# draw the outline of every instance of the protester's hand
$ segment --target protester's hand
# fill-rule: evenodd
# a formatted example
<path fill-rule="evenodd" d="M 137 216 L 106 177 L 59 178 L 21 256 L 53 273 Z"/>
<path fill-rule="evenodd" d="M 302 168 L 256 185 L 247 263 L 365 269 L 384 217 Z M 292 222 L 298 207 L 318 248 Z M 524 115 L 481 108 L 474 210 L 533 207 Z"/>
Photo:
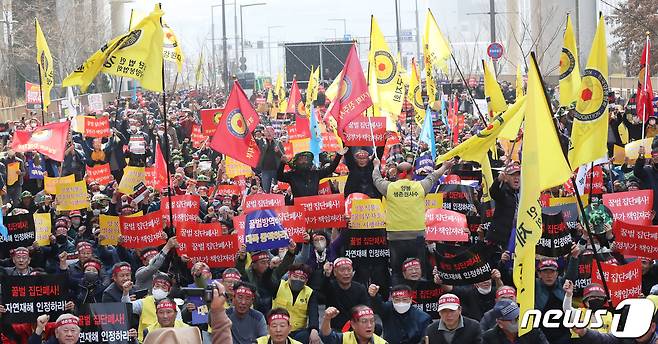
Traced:
<path fill-rule="evenodd" d="M 380 167 L 381 163 L 378 157 L 375 156 L 373 160 L 373 165 L 375 169 L 378 169 Z"/>
<path fill-rule="evenodd" d="M 172 237 L 168 239 L 166 244 L 165 247 L 168 251 L 169 250 L 173 248 L 177 248 L 178 246 L 176 236 L 172 236 Z"/>
<path fill-rule="evenodd" d="M 325 319 L 332 319 L 336 317 L 340 312 L 339 310 L 334 307 L 329 307 L 325 310 L 324 315 Z"/>
<path fill-rule="evenodd" d="M 585 327 L 583 328 L 572 328 L 572 331 L 578 335 L 579 337 L 583 337 L 587 332 L 589 330 Z"/>
<path fill-rule="evenodd" d="M 567 296 L 572 296 L 573 294 L 574 286 L 572 281 L 567 279 L 564 283 L 563 288 Z"/>
<path fill-rule="evenodd" d="M 184 254 L 180 256 L 181 261 L 186 264 L 191 260 L 189 256 L 185 254 Z"/>
<path fill-rule="evenodd" d="M 137 330 L 133 328 L 131 328 L 128 332 L 128 336 L 131 338 L 137 338 L 138 336 Z"/>
<path fill-rule="evenodd" d="M 491 278 L 496 281 L 502 280 L 501 279 L 501 272 L 497 269 L 492 269 L 491 272 Z"/>
<path fill-rule="evenodd" d="M 49 315 L 45 314 L 41 315 L 37 318 L 35 333 L 39 335 L 44 332 L 45 327 L 49 320 Z"/>
<path fill-rule="evenodd" d="M 73 310 L 75 306 L 74 302 L 70 301 L 67 301 L 65 305 L 65 310 L 67 311 L 71 311 Z"/>
<path fill-rule="evenodd" d="M 326 277 L 329 277 L 331 274 L 333 270 L 333 263 L 331 262 L 325 262 L 324 266 L 323 267 L 324 273 Z"/>
<path fill-rule="evenodd" d="M 457 160 L 455 159 L 449 159 L 451 160 L 444 161 L 442 165 L 442 167 L 444 167 L 446 171 L 450 169 L 455 165 Z"/>
<path fill-rule="evenodd" d="M 4 305 L 0 304 L 0 316 L 1 314 L 6 312 L 6 307 L 5 309 Z"/>
<path fill-rule="evenodd" d="M 186 308 L 189 312 L 193 312 L 197 308 L 195 304 L 190 302 L 186 304 Z"/>
<path fill-rule="evenodd" d="M 213 289 L 213 297 L 212 301 L 210 305 L 211 310 L 218 310 L 223 311 L 226 300 L 225 287 L 220 283 L 216 281 L 214 282 L 213 282 L 215 287 L 217 287 Z"/>
<path fill-rule="evenodd" d="M 64 251 L 65 252 L 61 252 L 58 256 L 60 264 L 63 262 L 65 263 L 68 257 L 68 252 Z"/>
<path fill-rule="evenodd" d="M 303 236 L 303 241 L 306 243 L 310 242 L 310 235 L 308 231 L 304 231 Z"/>
<path fill-rule="evenodd" d="M 53 235 L 51 234 L 49 238 L 51 243 L 52 244 L 56 243 L 56 239 L 55 235 Z"/>
<path fill-rule="evenodd" d="M 579 254 L 580 254 L 580 250 L 579 246 L 575 243 L 572 244 L 571 252 L 571 256 L 574 258 L 578 258 Z"/>
<path fill-rule="evenodd" d="M 338 155 L 339 154 L 343 156 L 348 152 L 349 148 L 350 147 L 344 146 L 343 148 L 338 151 Z"/>
<path fill-rule="evenodd" d="M 510 252 L 506 250 L 502 253 L 500 261 L 505 263 L 511 260 Z"/>
<path fill-rule="evenodd" d="M 506 182 L 507 180 L 507 176 L 502 170 L 498 175 L 497 180 L 502 183 Z"/>
<path fill-rule="evenodd" d="M 645 154 L 645 148 L 644 146 L 640 146 L 638 152 L 638 159 L 643 159 Z"/>
<path fill-rule="evenodd" d="M 442 285 L 443 283 L 442 279 L 441 279 L 439 274 L 438 272 L 438 268 L 435 266 L 433 269 L 433 280 L 436 285 Z"/>
<path fill-rule="evenodd" d="M 321 342 L 321 340 L 318 332 L 316 329 L 312 329 L 309 336 L 309 344 L 320 344 Z"/>
<path fill-rule="evenodd" d="M 375 297 L 377 294 L 380 288 L 378 285 L 374 284 L 370 284 L 368 288 L 368 293 L 371 297 Z"/>
<path fill-rule="evenodd" d="M 129 291 L 131 290 L 133 286 L 133 282 L 131 281 L 127 281 L 121 285 L 122 290 L 124 295 L 128 295 Z"/>

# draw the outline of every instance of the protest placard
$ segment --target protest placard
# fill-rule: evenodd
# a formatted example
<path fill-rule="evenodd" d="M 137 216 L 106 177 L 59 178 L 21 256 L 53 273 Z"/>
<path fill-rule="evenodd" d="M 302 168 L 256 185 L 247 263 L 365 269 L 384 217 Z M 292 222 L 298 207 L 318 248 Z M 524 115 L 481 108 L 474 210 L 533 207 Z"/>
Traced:
<path fill-rule="evenodd" d="M 89 109 L 90 112 L 101 112 L 104 110 L 103 103 L 103 95 L 101 94 L 88 94 L 87 97 Z"/>
<path fill-rule="evenodd" d="M 89 137 L 100 138 L 112 136 L 111 135 L 109 120 L 108 116 L 102 116 L 100 117 L 89 117 L 85 119 L 84 124 L 84 136 Z"/>
<path fill-rule="evenodd" d="M 384 146 L 386 141 L 386 117 L 357 117 L 357 118 L 349 122 L 344 129 L 344 144 L 348 146 L 373 146 L 373 136 L 375 145 L 376 146 Z"/>
<path fill-rule="evenodd" d="M 441 184 L 439 187 L 438 192 L 442 194 L 442 203 L 443 209 L 455 211 L 467 215 L 478 215 L 478 203 L 475 196 L 475 190 L 473 187 L 459 184 Z"/>
<path fill-rule="evenodd" d="M 297 243 L 304 243 L 304 239 L 303 237 L 306 230 L 305 212 L 301 206 L 294 205 L 296 206 L 284 206 L 272 208 L 282 225 L 286 230 L 290 239 Z"/>
<path fill-rule="evenodd" d="M 308 229 L 316 229 L 338 227 L 346 227 L 345 210 L 344 208 L 345 202 L 342 192 L 341 194 L 335 194 L 315 196 L 299 197 L 294 200 L 295 205 L 301 205 L 306 213 L 306 224 Z"/>
<path fill-rule="evenodd" d="M 129 195 L 133 193 L 135 185 L 140 183 L 144 183 L 145 179 L 145 167 L 126 166 L 124 169 L 124 173 L 119 184 L 118 189 L 119 192 Z"/>
<path fill-rule="evenodd" d="M 226 156 L 225 165 L 225 170 L 226 174 L 229 178 L 233 178 L 238 176 L 242 176 L 246 177 L 253 176 L 253 171 L 250 166 L 247 165 L 230 157 Z"/>
<path fill-rule="evenodd" d="M 624 146 L 625 156 L 629 158 L 629 163 L 634 164 L 635 160 L 639 157 L 639 150 L 641 146 L 645 147 L 645 151 L 644 156 L 645 159 L 651 159 L 651 150 L 652 142 L 653 138 L 645 138 L 645 139 L 633 141 L 628 143 Z"/>
<path fill-rule="evenodd" d="M 80 305 L 78 312 L 80 331 L 79 343 L 101 343 L 124 344 L 132 343 L 132 339 L 128 335 L 131 326 L 132 304 L 128 303 L 117 302 L 115 303 L 98 303 L 84 304 Z"/>
<path fill-rule="evenodd" d="M 87 166 L 86 169 L 86 179 L 88 184 L 92 182 L 96 182 L 101 185 L 108 185 L 112 179 L 112 177 L 109 163 L 97 165 L 91 167 Z"/>
<path fill-rule="evenodd" d="M 491 272 L 492 268 L 488 261 L 491 250 L 483 243 L 478 243 L 471 246 L 453 257 L 447 258 L 442 257 L 437 260 L 437 266 L 438 274 L 444 284 L 451 285 L 469 285 L 491 279 Z"/>
<path fill-rule="evenodd" d="M 613 231 L 615 239 L 615 249 L 626 255 L 654 259 L 658 259 L 658 245 L 655 244 L 658 242 L 658 226 L 632 224 L 621 221 L 615 221 L 613 224 Z"/>
<path fill-rule="evenodd" d="M 44 188 L 45 192 L 52 195 L 56 194 L 56 185 L 59 183 L 71 183 L 75 182 L 75 176 L 73 175 L 66 175 L 68 176 L 58 177 L 52 177 L 44 176 Z"/>
<path fill-rule="evenodd" d="M 195 262 L 200 261 L 204 262 L 213 268 L 226 268 L 235 266 L 235 257 L 239 248 L 238 240 L 236 235 L 226 235 L 222 234 L 221 226 L 217 223 L 188 223 L 181 226 L 177 226 L 177 240 L 179 243 L 178 254 L 186 254 Z"/>
<path fill-rule="evenodd" d="M 246 196 L 245 200 L 245 204 L 243 206 L 245 213 L 248 213 L 255 210 L 284 206 L 285 204 L 285 196 L 281 194 L 255 193 L 257 194 L 251 194 Z"/>
<path fill-rule="evenodd" d="M 87 185 L 83 180 L 78 182 L 68 183 L 58 183 L 56 186 L 57 211 L 63 211 L 84 209 L 89 207 L 89 200 L 87 192 Z"/>
<path fill-rule="evenodd" d="M 542 236 L 536 246 L 536 254 L 544 256 L 558 258 L 571 252 L 572 240 L 570 232 L 564 220 L 562 212 L 548 214 L 542 212 Z"/>
<path fill-rule="evenodd" d="M 194 124 L 192 127 L 192 131 L 190 136 L 193 147 L 193 148 L 197 149 L 201 148 L 201 147 L 206 140 L 208 140 L 208 137 L 203 135 L 200 125 Z"/>
<path fill-rule="evenodd" d="M 436 284 L 431 281 L 418 281 L 412 291 L 413 306 L 430 315 L 434 319 L 439 319 L 438 306 L 438 300 L 445 292 L 442 286 Z"/>
<path fill-rule="evenodd" d="M 246 215 L 245 237 L 244 240 L 247 251 L 252 252 L 287 247 L 289 243 L 289 238 L 288 233 L 283 227 L 277 215 L 270 209 L 256 210 Z"/>
<path fill-rule="evenodd" d="M 18 214 L 20 215 L 3 216 L 3 221 L 8 233 L 6 238 L 0 235 L 0 248 L 6 252 L 17 247 L 30 247 L 35 240 L 35 231 L 33 218 L 31 214 Z"/>
<path fill-rule="evenodd" d="M 173 221 L 175 226 L 183 223 L 196 222 L 198 221 L 200 202 L 200 195 L 177 195 L 171 197 L 171 201 Z M 161 201 L 160 212 L 162 219 L 162 223 L 166 226 L 170 226 L 170 222 L 169 218 L 170 214 L 170 206 L 169 197 L 163 197 Z"/>
<path fill-rule="evenodd" d="M 351 213 L 349 225 L 349 228 L 354 229 L 372 229 L 385 228 L 385 212 L 383 208 L 381 200 L 377 199 L 354 199 L 351 203 Z"/>
<path fill-rule="evenodd" d="M 428 209 L 425 214 L 425 222 L 426 240 L 433 241 L 452 241 L 461 242 L 469 240 L 469 231 L 466 216 L 463 214 L 453 211 L 442 209 Z"/>
<path fill-rule="evenodd" d="M 353 229 L 346 232 L 344 235 L 347 235 L 347 247 L 345 251 L 345 257 L 352 259 L 355 264 L 371 265 L 378 264 L 387 264 L 390 255 L 390 251 L 387 242 L 386 232 L 385 229 L 371 229 L 365 230 Z"/>
<path fill-rule="evenodd" d="M 27 170 L 29 179 L 43 179 L 44 177 L 44 170 L 42 165 L 37 165 L 32 158 L 28 158 L 27 161 Z"/>
<path fill-rule="evenodd" d="M 121 235 L 123 239 L 121 245 L 126 248 L 142 248 L 152 246 L 157 246 L 165 244 L 165 241 L 163 237 L 163 226 L 161 217 L 158 211 L 141 216 L 135 217 L 119 216 Z"/>
<path fill-rule="evenodd" d="M 226 184 L 224 185 L 218 185 L 216 188 L 216 195 L 227 196 L 239 195 L 241 194 L 241 190 L 239 186 L 237 185 L 232 185 Z"/>
<path fill-rule="evenodd" d="M 100 242 L 101 245 L 117 245 L 119 237 L 121 234 L 121 229 L 119 220 L 119 216 L 115 216 L 100 214 L 99 217 L 100 237 L 101 235 L 103 237 Z M 143 212 L 141 210 L 136 213 L 126 216 L 129 217 L 138 217 L 143 215 Z"/>
<path fill-rule="evenodd" d="M 200 112 L 202 130 L 202 134 L 206 136 L 212 137 L 214 135 L 215 131 L 223 113 L 223 108 L 215 108 L 213 109 L 202 109 Z"/>
<path fill-rule="evenodd" d="M 429 209 L 443 208 L 443 194 L 439 193 L 429 193 L 431 194 L 426 194 L 425 199 L 425 204 L 426 210 Z"/>
<path fill-rule="evenodd" d="M 39 315 L 46 314 L 50 315 L 51 319 L 55 319 L 65 312 L 66 301 L 68 297 L 68 290 L 67 279 L 62 277 L 62 275 L 31 275 L 29 276 L 4 276 L 0 277 L 0 282 L 2 290 L 2 302 L 5 308 L 2 319 L 5 324 L 18 323 L 34 323 Z"/>
<path fill-rule="evenodd" d="M 652 212 L 653 208 L 653 190 L 642 190 L 603 194 L 603 204 L 611 210 L 615 221 L 621 221 L 629 224 L 646 225 L 651 225 L 653 216 Z"/>
<path fill-rule="evenodd" d="M 240 216 L 235 216 L 233 217 L 233 221 L 235 233 L 237 235 L 239 244 L 243 246 L 245 242 L 244 239 L 246 223 L 246 215 L 238 215 Z"/>
<path fill-rule="evenodd" d="M 610 296 L 613 306 L 624 300 L 631 298 L 638 298 L 642 293 L 642 264 L 640 260 L 636 260 L 624 265 L 620 265 L 605 263 L 600 264 L 610 292 Z M 592 268 L 592 282 L 602 284 L 597 264 L 593 261 Z"/>
<path fill-rule="evenodd" d="M 51 225 L 52 227 L 51 218 L 51 213 L 34 213 L 33 218 L 35 233 L 35 240 L 39 246 L 46 246 L 50 245 Z"/>

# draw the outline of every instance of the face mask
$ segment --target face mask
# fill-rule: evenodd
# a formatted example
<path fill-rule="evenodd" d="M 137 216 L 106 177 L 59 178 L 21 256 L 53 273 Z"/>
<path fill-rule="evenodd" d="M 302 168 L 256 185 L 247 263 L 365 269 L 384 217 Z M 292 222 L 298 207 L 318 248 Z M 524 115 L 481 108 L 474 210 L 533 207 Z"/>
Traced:
<path fill-rule="evenodd" d="M 67 242 L 67 236 L 65 235 L 57 235 L 56 238 L 56 242 L 59 244 L 63 244 Z"/>
<path fill-rule="evenodd" d="M 130 127 L 130 132 L 132 133 L 136 133 L 137 131 L 137 127 L 133 126 Z"/>
<path fill-rule="evenodd" d="M 163 290 L 159 288 L 155 288 L 152 290 L 152 294 L 155 300 L 161 300 L 168 296 L 168 292 Z"/>
<path fill-rule="evenodd" d="M 74 219 L 76 220 L 71 220 L 72 225 L 75 227 L 79 227 L 81 223 L 82 222 L 78 219 Z"/>
<path fill-rule="evenodd" d="M 92 211 L 94 216 L 99 216 L 101 212 L 101 210 L 99 209 L 93 209 L 93 211 Z"/>
<path fill-rule="evenodd" d="M 297 292 L 303 289 L 305 283 L 303 281 L 297 280 L 289 280 L 289 285 L 291 290 L 295 292 Z"/>
<path fill-rule="evenodd" d="M 516 320 L 510 323 L 506 326 L 506 330 L 511 333 L 517 333 L 518 331 L 518 321 Z"/>
<path fill-rule="evenodd" d="M 315 249 L 320 252 L 324 251 L 326 248 L 326 241 L 322 240 L 315 243 L 314 244 Z"/>
<path fill-rule="evenodd" d="M 426 244 L 427 249 L 430 251 L 434 251 L 436 248 L 436 243 L 429 243 L 431 244 Z"/>
<path fill-rule="evenodd" d="M 158 135 L 162 136 L 163 134 L 164 136 L 164 131 L 158 131 Z"/>
<path fill-rule="evenodd" d="M 98 278 L 98 274 L 97 272 L 89 271 L 84 273 L 84 280 L 87 284 L 91 284 L 95 282 Z"/>
<path fill-rule="evenodd" d="M 588 301 L 588 308 L 595 311 L 604 308 L 604 300 L 600 299 L 592 299 Z"/>
<path fill-rule="evenodd" d="M 410 308 L 411 307 L 411 303 L 405 302 L 402 302 L 398 303 L 393 303 L 393 306 L 396 312 L 400 313 L 398 314 L 403 314 L 407 312 Z"/>
<path fill-rule="evenodd" d="M 482 288 L 478 286 L 476 288 L 480 294 L 485 295 L 490 293 L 492 289 L 492 286 L 490 285 L 486 288 Z"/>

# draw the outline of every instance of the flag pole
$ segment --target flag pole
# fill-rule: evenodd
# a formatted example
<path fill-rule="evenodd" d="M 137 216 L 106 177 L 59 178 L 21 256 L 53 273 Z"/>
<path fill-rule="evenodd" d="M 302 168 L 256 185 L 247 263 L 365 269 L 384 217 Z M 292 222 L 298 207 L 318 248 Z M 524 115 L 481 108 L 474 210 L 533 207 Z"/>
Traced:
<path fill-rule="evenodd" d="M 164 127 L 165 134 L 163 135 L 165 147 L 165 155 L 164 157 L 166 161 L 166 170 L 167 178 L 168 194 L 169 214 L 170 228 L 174 228 L 173 219 L 173 214 L 171 194 L 172 194 L 173 190 L 171 186 L 170 169 L 169 165 L 170 163 L 170 147 L 168 135 L 167 114 L 166 87 L 165 89 L 165 76 L 164 59 L 162 62 L 161 74 L 162 88 L 162 93 L 163 111 L 162 116 Z M 162 18 L 160 18 L 160 23 L 162 27 Z M 157 5 L 161 8 L 161 4 Z M 161 59 L 163 55 L 160 53 Z M 173 234 L 175 237 L 175 230 Z"/>
<path fill-rule="evenodd" d="M 451 53 L 451 55 L 452 59 L 463 82 L 467 90 L 467 93 L 470 99 L 473 103 L 478 113 L 480 118 L 486 127 L 487 123 L 484 117 L 470 91 L 470 88 L 454 56 L 455 55 Z"/>
<path fill-rule="evenodd" d="M 45 125 L 45 115 L 44 111 L 45 111 L 44 107 L 43 94 L 43 89 L 41 71 L 41 67 L 38 62 L 37 64 L 37 68 L 39 77 L 40 95 L 41 105 L 42 125 Z M 35 29 L 36 31 L 37 25 L 37 19 L 35 16 L 35 23 L 34 21 Z"/>
<path fill-rule="evenodd" d="M 649 45 L 649 31 L 647 31 L 646 34 L 645 49 L 646 51 L 644 65 L 644 79 L 641 92 L 643 92 L 649 99 L 649 104 L 652 104 L 652 99 L 653 95 L 647 95 L 647 85 L 648 71 L 650 67 L 648 62 L 648 57 L 650 52 Z M 643 108 L 642 119 L 642 139 L 646 138 L 645 137 L 646 117 L 647 106 L 646 103 L 646 98 L 642 107 Z M 637 99 L 639 95 L 637 95 L 636 98 Z"/>

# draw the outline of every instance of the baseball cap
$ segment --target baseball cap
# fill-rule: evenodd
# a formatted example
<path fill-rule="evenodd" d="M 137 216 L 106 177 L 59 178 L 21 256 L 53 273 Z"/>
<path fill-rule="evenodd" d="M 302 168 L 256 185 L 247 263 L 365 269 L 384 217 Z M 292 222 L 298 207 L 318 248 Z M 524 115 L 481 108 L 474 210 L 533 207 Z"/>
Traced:
<path fill-rule="evenodd" d="M 558 270 L 558 266 L 557 262 L 553 259 L 544 259 L 546 260 L 542 260 L 539 264 L 538 270 L 540 271 L 547 270 L 553 270 L 557 271 Z"/>
<path fill-rule="evenodd" d="M 600 284 L 596 283 L 590 283 L 590 284 L 586 286 L 583 292 L 583 299 L 586 299 L 590 297 L 606 297 L 606 294 L 604 289 Z"/>
<path fill-rule="evenodd" d="M 520 165 L 518 163 L 514 162 L 506 167 L 504 171 L 506 175 L 511 175 L 516 173 L 520 173 L 521 169 Z"/>
<path fill-rule="evenodd" d="M 496 319 L 503 320 L 513 320 L 517 319 L 520 313 L 519 307 L 516 302 L 509 300 L 499 300 L 495 305 L 493 309 L 493 314 Z"/>
<path fill-rule="evenodd" d="M 452 294 L 448 293 L 441 296 L 438 301 L 438 311 L 440 311 L 444 309 L 457 310 L 460 306 L 460 299 L 454 294 Z"/>

